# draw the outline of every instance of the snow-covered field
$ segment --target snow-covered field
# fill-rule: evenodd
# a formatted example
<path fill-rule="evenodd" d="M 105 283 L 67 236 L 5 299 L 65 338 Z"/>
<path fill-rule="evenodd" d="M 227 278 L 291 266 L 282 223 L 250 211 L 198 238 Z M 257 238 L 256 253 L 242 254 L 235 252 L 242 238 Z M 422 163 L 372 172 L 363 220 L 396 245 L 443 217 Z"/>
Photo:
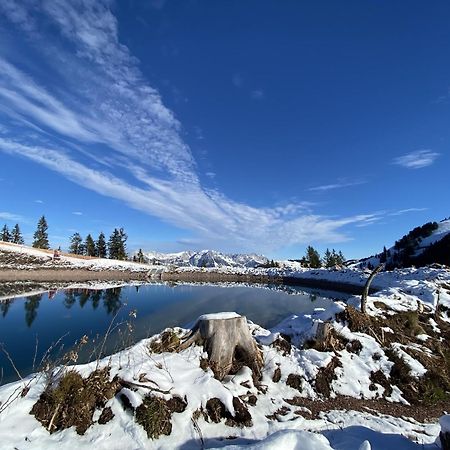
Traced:
<path fill-rule="evenodd" d="M 99 367 L 110 367 L 110 379 L 117 375 L 131 387 L 121 390 L 135 410 L 150 393 L 166 399 L 178 397 L 186 402 L 186 410 L 172 415 L 172 434 L 153 440 L 148 438 L 143 427 L 136 423 L 131 410 L 125 410 L 118 394 L 107 402 L 115 417 L 103 426 L 96 422 L 81 436 L 72 428 L 50 434 L 29 412 L 45 388 L 46 376 L 33 375 L 22 381 L 4 386 L 0 390 L 0 448 L 43 449 L 90 449 L 94 447 L 100 449 L 150 449 L 203 448 L 214 448 L 218 447 L 266 449 L 343 449 L 350 450 L 362 448 L 386 449 L 393 448 L 399 449 L 432 448 L 440 429 L 438 424 L 421 424 L 413 419 L 397 418 L 371 412 L 343 411 L 333 410 L 322 413 L 316 418 L 309 418 L 308 409 L 295 399 L 307 398 L 319 400 L 313 386 L 314 375 L 331 361 L 332 354 L 321 354 L 315 350 L 301 350 L 294 348 L 286 356 L 271 344 L 280 336 L 250 323 L 253 334 L 262 345 L 266 362 L 260 386 L 254 384 L 250 369 L 244 368 L 236 375 L 227 377 L 222 383 L 215 379 L 210 369 L 204 370 L 200 367 L 200 360 L 206 356 L 201 347 L 191 347 L 179 353 L 149 353 L 149 340 L 144 340 L 129 349 L 102 360 Z M 360 381 L 367 380 L 366 367 L 377 348 L 375 340 L 365 337 L 364 350 L 357 364 L 349 360 L 345 367 L 346 372 L 337 380 L 333 388 L 335 393 L 357 394 L 365 398 L 373 397 L 382 389 L 379 385 L 376 391 L 371 391 Z M 233 399 L 239 397 L 243 403 L 252 396 L 256 399 L 254 406 L 247 406 L 251 416 L 251 425 L 234 427 L 226 424 L 226 419 L 217 423 L 202 414 L 193 421 L 196 411 L 206 411 L 208 399 L 219 399 L 231 414 L 235 414 Z M 300 375 L 302 385 L 299 389 L 285 384 L 290 374 Z M 75 368 L 86 378 L 96 367 L 96 362 Z M 273 374 L 279 368 L 282 377 L 275 382 Z M 392 400 L 401 400 L 401 393 L 395 391 Z M 19 395 L 25 386 L 30 390 L 24 396 Z M 380 367 L 389 363 L 383 358 L 378 362 Z M 312 325 L 312 321 L 302 329 L 296 329 L 300 333 Z M 155 387 L 168 394 L 154 393 Z M 93 414 L 98 421 L 100 410 Z M 318 312 L 317 319 L 324 314 Z"/>
<path fill-rule="evenodd" d="M 34 374 L 21 381 L 0 387 L 0 448 L 40 449 L 65 448 L 131 449 L 146 448 L 176 449 L 219 448 L 346 450 L 371 449 L 433 449 L 440 430 L 435 411 L 448 412 L 442 409 L 410 404 L 415 394 L 409 388 L 417 389 L 430 372 L 443 363 L 435 349 L 447 351 L 450 322 L 450 271 L 444 267 L 383 271 L 373 281 L 378 291 L 368 297 L 369 320 L 366 324 L 358 313 L 360 296 L 352 296 L 347 303 L 335 302 L 329 310 L 317 309 L 311 314 L 290 316 L 269 331 L 249 322 L 249 327 L 264 355 L 262 379 L 256 383 L 247 367 L 219 382 L 205 363 L 207 355 L 201 346 L 192 346 L 179 352 L 161 353 L 150 350 L 150 344 L 162 339 L 162 334 L 140 342 L 128 349 L 97 362 L 72 367 L 86 378 L 98 368 L 108 368 L 110 381 L 116 376 L 121 380 L 120 389 L 93 412 L 92 425 L 80 436 L 73 427 L 51 433 L 29 412 L 49 384 L 49 374 Z M 81 259 L 65 256 L 56 262 L 38 250 L 0 244 L 0 250 L 39 259 L 41 265 L 88 268 L 92 270 L 137 270 L 156 275 L 162 271 L 191 271 L 265 275 L 322 280 L 364 286 L 370 272 L 354 268 L 338 270 L 304 269 L 295 263 L 285 262 L 279 268 L 219 267 L 211 268 L 165 267 L 107 260 Z M 149 396 L 166 401 L 176 398 L 185 406 L 170 415 L 171 433 L 150 439 L 142 426 L 136 422 L 136 413 Z M 331 328 L 331 340 L 321 347 L 314 344 L 314 338 L 325 321 Z M 101 425 L 102 410 L 110 409 L 112 418 Z M 405 372 L 400 378 L 392 370 L 400 361 Z M 440 422 L 444 430 L 448 428 L 449 417 L 443 417 Z M 66 369 L 62 368 L 52 382 L 55 386 Z M 177 336 L 184 336 L 189 330 L 175 329 Z M 429 417 L 436 419 L 431 423 L 423 423 Z M 211 413 L 211 400 L 217 407 Z M 59 414 L 56 406 L 53 418 Z M 355 325 L 355 318 L 363 322 Z"/>
<path fill-rule="evenodd" d="M 378 337 L 365 333 L 352 331 L 346 321 L 336 321 L 336 314 L 346 310 L 345 303 L 337 302 L 328 310 L 317 309 L 313 314 L 289 317 L 270 331 L 249 322 L 250 330 L 262 349 L 265 362 L 261 382 L 255 383 L 250 369 L 244 367 L 235 375 L 227 376 L 223 382 L 218 381 L 208 367 L 201 366 L 207 355 L 201 346 L 193 346 L 177 353 L 156 353 L 149 350 L 150 344 L 161 340 L 162 334 L 142 341 L 130 348 L 100 361 L 98 368 L 108 367 L 110 380 L 117 375 L 123 382 L 120 392 L 109 399 L 103 407 L 112 409 L 113 418 L 105 424 L 98 423 L 102 407 L 93 413 L 93 423 L 82 436 L 77 434 L 73 427 L 50 434 L 29 412 L 44 391 L 48 378 L 42 374 L 30 375 L 26 380 L 0 387 L 0 447 L 25 449 L 80 448 L 116 449 L 131 448 L 192 449 L 196 448 L 317 449 L 433 449 L 440 430 L 438 422 L 427 424 L 409 417 L 408 401 L 400 388 L 393 381 L 389 389 L 383 381 L 373 378 L 373 374 L 382 373 L 387 382 L 393 364 Z M 372 317 L 387 313 L 377 302 L 385 303 L 390 314 L 400 311 L 417 310 L 418 304 L 434 313 L 439 289 L 440 304 L 449 304 L 449 288 L 439 288 L 440 283 L 448 282 L 449 274 L 443 269 L 422 269 L 415 271 L 382 274 L 377 282 L 381 290 L 369 298 L 368 306 Z M 184 410 L 171 414 L 172 433 L 150 440 L 143 427 L 136 422 L 135 412 L 149 395 L 168 400 L 175 397 L 185 402 Z M 411 349 L 427 352 L 424 342 L 435 337 L 422 333 L 413 344 L 392 343 L 396 353 L 410 369 L 410 375 L 419 379 L 428 371 L 412 356 Z M 329 320 L 338 339 L 335 347 L 319 350 L 304 344 L 315 336 L 318 325 Z M 215 419 L 207 412 L 210 399 L 219 399 L 226 415 Z M 395 416 L 376 411 L 376 401 L 406 409 Z M 232 415 L 239 416 L 236 406 L 243 404 L 250 415 L 250 422 L 233 425 Z M 97 368 L 97 362 L 73 367 L 85 378 Z M 348 399 L 363 403 L 361 408 L 348 407 Z M 330 277 L 355 278 L 346 272 L 341 275 L 331 272 Z M 335 361 L 333 377 L 323 377 Z M 286 345 L 283 335 L 289 335 L 294 345 Z M 178 335 L 183 336 L 188 330 L 174 329 Z M 355 297 L 349 302 L 356 305 L 359 300 Z M 449 316 L 443 313 L 441 319 L 449 320 Z M 447 427 L 448 418 L 440 421 Z M 386 336 L 393 331 L 385 327 Z"/>

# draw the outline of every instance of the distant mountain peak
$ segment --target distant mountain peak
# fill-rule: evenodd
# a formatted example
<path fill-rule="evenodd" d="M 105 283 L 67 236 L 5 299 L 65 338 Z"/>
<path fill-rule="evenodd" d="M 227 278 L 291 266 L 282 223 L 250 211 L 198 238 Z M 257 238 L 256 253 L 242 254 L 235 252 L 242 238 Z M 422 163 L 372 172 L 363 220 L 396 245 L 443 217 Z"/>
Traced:
<path fill-rule="evenodd" d="M 198 251 L 187 251 L 175 253 L 145 252 L 144 256 L 147 262 L 160 265 L 173 265 L 181 267 L 246 267 L 253 268 L 262 265 L 267 264 L 268 260 L 265 256 L 253 254 L 228 254 L 208 249 Z"/>

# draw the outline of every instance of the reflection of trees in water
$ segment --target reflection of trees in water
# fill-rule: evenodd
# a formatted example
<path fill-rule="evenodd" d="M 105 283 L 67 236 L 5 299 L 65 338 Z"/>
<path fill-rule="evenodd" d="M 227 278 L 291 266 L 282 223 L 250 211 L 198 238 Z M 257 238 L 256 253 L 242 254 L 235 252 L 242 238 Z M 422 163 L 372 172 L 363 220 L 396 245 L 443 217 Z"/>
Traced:
<path fill-rule="evenodd" d="M 108 314 L 114 314 L 119 310 L 122 305 L 120 298 L 121 296 L 121 287 L 114 288 L 103 290 L 81 289 L 69 289 L 65 291 L 65 296 L 63 302 L 64 306 L 69 309 L 78 301 L 80 307 L 82 308 L 90 301 L 94 310 L 97 308 L 103 298 L 103 304 Z"/>
<path fill-rule="evenodd" d="M 102 291 L 98 290 L 94 290 L 91 296 L 92 306 L 94 310 L 97 309 L 98 306 L 102 296 Z"/>
<path fill-rule="evenodd" d="M 76 295 L 75 290 L 67 290 L 65 293 L 65 297 L 63 301 L 64 306 L 68 309 L 70 309 L 76 302 Z"/>
<path fill-rule="evenodd" d="M 103 299 L 103 303 L 106 309 L 108 314 L 115 314 L 119 310 L 122 305 L 120 298 L 121 294 L 122 287 L 116 287 L 118 288 L 108 289 L 104 291 Z"/>
<path fill-rule="evenodd" d="M 36 318 L 37 316 L 37 309 L 39 306 L 40 302 L 42 298 L 42 294 L 39 294 L 27 297 L 24 305 L 25 309 L 25 320 L 28 327 L 30 327 Z"/>
<path fill-rule="evenodd" d="M 90 298 L 91 294 L 91 291 L 86 289 L 81 292 L 79 296 L 79 304 L 82 309 L 84 306 Z"/>
<path fill-rule="evenodd" d="M 0 312 L 1 312 L 3 317 L 5 317 L 8 312 L 9 309 L 14 300 L 12 299 L 8 299 L 1 302 L 0 303 Z"/>

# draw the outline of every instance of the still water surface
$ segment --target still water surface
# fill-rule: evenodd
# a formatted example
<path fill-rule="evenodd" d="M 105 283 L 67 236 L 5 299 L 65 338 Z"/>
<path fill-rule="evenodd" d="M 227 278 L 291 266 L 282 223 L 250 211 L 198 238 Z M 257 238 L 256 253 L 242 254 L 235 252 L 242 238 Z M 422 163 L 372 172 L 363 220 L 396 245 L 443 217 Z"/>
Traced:
<path fill-rule="evenodd" d="M 316 291 L 305 292 L 303 288 L 289 288 L 290 293 L 277 289 L 238 286 L 226 287 L 193 285 L 180 285 L 174 286 L 151 284 L 138 286 L 128 286 L 102 290 L 82 289 L 73 289 L 24 297 L 0 303 L 0 342 L 4 345 L 22 376 L 32 373 L 34 358 L 37 366 L 45 351 L 62 336 L 55 352 L 60 349 L 60 343 L 65 346 L 59 353 L 66 351 L 85 334 L 92 340 L 96 335 L 104 335 L 114 317 L 114 324 L 132 320 L 133 331 L 131 336 L 127 333 L 125 324 L 114 330 L 108 343 L 106 351 L 114 351 L 124 346 L 125 334 L 127 342 L 134 341 L 153 335 L 167 327 L 188 325 L 201 314 L 233 310 L 268 329 L 291 314 L 306 313 L 317 308 L 326 308 L 336 297 L 343 298 L 342 294 Z M 3 372 L 2 384 L 18 379 L 4 352 L 0 352 L 0 377 Z M 86 350 L 80 361 L 89 357 Z M 129 315 L 136 310 L 136 319 Z"/>

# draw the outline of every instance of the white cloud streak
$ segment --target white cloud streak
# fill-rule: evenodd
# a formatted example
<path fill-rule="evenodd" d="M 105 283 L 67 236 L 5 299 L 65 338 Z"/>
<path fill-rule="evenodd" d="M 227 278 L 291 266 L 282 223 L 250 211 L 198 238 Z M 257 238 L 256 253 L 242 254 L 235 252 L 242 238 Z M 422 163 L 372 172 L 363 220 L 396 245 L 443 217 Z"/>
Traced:
<path fill-rule="evenodd" d="M 404 209 L 390 213 L 387 215 L 393 216 L 397 216 L 402 215 L 407 213 L 416 212 L 426 211 L 429 208 L 406 208 L 408 209 Z"/>
<path fill-rule="evenodd" d="M 309 188 L 308 191 L 326 192 L 327 191 L 344 188 L 347 187 L 360 185 L 364 184 L 368 181 L 363 180 L 347 181 L 343 180 L 335 183 L 321 185 Z"/>
<path fill-rule="evenodd" d="M 131 207 L 193 233 L 189 241 L 224 249 L 268 251 L 299 243 L 322 242 L 333 243 L 349 239 L 341 228 L 350 225 L 372 224 L 379 215 L 357 215 L 345 218 L 325 217 L 311 213 L 309 205 L 299 202 L 271 208 L 257 208 L 232 200 L 219 191 L 206 189 L 199 181 L 196 164 L 189 148 L 181 138 L 181 126 L 171 111 L 165 107 L 158 92 L 149 85 L 139 70 L 137 61 L 119 41 L 117 21 L 110 9 L 108 1 L 96 0 L 27 0 L 28 10 L 19 5 L 14 10 L 14 2 L 0 2 L 0 8 L 11 20 L 33 36 L 36 50 L 55 71 L 55 77 L 64 81 L 63 91 L 48 87 L 0 56 L 0 95 L 4 113 L 15 119 L 19 118 L 27 132 L 0 138 L 0 151 L 33 161 L 96 193 L 120 200 Z M 45 38 L 45 27 L 35 25 L 34 9 L 46 15 L 48 21 L 59 28 L 61 35 L 76 51 L 67 51 L 67 47 L 53 45 Z M 236 86 L 241 83 L 237 77 L 233 81 Z"/>
<path fill-rule="evenodd" d="M 393 164 L 399 165 L 405 168 L 412 169 L 418 169 L 426 167 L 432 165 L 439 156 L 440 154 L 436 152 L 429 150 L 418 150 L 398 157 L 393 160 Z"/>
<path fill-rule="evenodd" d="M 24 220 L 23 216 L 16 214 L 8 212 L 0 212 L 0 220 L 9 221 L 13 221 L 20 222 L 24 221 Z"/>

